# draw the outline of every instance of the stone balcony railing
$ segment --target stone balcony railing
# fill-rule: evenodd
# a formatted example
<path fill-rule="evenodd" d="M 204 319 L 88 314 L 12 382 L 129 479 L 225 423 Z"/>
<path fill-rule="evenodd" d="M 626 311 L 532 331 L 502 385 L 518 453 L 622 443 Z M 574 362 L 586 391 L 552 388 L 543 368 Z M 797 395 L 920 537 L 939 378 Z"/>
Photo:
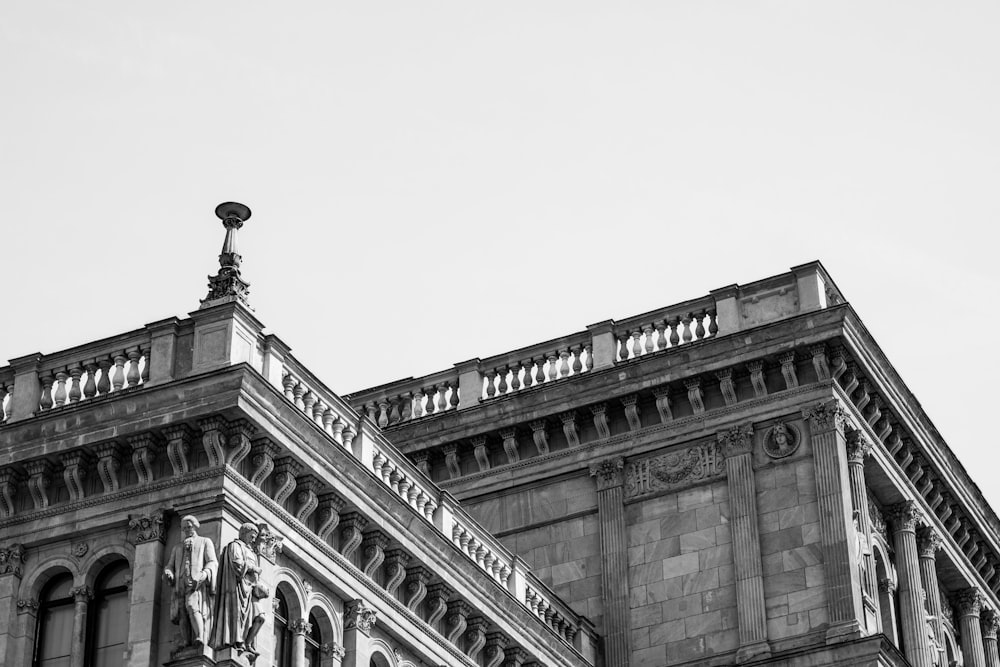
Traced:
<path fill-rule="evenodd" d="M 792 269 L 786 273 L 743 286 L 733 285 L 712 291 L 709 295 L 620 320 L 610 320 L 589 326 L 583 331 L 483 359 L 475 359 L 455 364 L 453 368 L 417 378 L 409 378 L 345 395 L 352 406 L 382 428 L 418 419 L 427 419 L 451 410 L 467 408 L 595 370 L 629 362 L 638 357 L 662 353 L 720 335 L 728 334 L 840 303 L 843 299 L 821 264 L 813 262 Z"/>

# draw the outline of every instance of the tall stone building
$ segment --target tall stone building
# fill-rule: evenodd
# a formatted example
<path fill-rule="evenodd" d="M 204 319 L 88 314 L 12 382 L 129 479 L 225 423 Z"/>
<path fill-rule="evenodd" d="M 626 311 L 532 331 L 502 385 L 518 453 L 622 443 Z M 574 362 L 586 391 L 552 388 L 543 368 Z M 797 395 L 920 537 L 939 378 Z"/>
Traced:
<path fill-rule="evenodd" d="M 171 319 L 55 353 L 24 355 L 0 370 L 0 657 L 6 665 L 187 667 L 219 665 L 388 667 L 447 666 L 886 665 L 998 667 L 996 614 L 1000 581 L 999 521 L 822 266 L 814 262 L 751 284 L 724 287 L 698 298 L 492 357 L 466 361 L 437 373 L 338 396 L 298 361 L 250 311 L 235 237 L 250 210 L 230 203 L 218 208 L 227 236 L 207 298 L 187 319 Z"/>

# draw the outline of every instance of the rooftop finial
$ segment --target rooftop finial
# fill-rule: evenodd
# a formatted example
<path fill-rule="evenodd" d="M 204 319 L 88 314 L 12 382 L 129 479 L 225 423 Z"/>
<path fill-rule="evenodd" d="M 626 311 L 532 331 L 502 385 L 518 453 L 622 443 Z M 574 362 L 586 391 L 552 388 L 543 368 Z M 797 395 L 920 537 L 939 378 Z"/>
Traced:
<path fill-rule="evenodd" d="M 201 308 L 205 308 L 221 303 L 236 300 L 248 306 L 249 283 L 241 278 L 240 269 L 242 258 L 238 251 L 237 232 L 251 215 L 250 209 L 245 205 L 234 202 L 225 202 L 216 207 L 215 214 L 221 219 L 226 230 L 226 235 L 219 258 L 220 270 L 215 276 L 209 276 L 209 294 L 201 303 Z"/>

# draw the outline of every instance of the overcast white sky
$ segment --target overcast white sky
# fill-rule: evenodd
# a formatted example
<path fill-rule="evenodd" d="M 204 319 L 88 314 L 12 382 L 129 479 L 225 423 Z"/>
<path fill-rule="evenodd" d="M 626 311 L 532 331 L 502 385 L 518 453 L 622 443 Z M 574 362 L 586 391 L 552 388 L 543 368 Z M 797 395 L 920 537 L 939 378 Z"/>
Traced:
<path fill-rule="evenodd" d="M 61 349 L 197 308 L 224 235 L 212 209 L 223 200 L 241 200 L 254 210 L 240 241 L 256 313 L 310 367 L 341 393 L 514 348 L 707 293 L 709 289 L 772 275 L 811 259 L 821 260 L 996 508 L 1000 500 L 994 394 L 998 376 L 996 223 L 1000 209 L 1000 6 L 995 2 L 675 2 L 296 2 L 6 2 L 0 8 L 0 264 L 3 276 L 0 359 Z"/>

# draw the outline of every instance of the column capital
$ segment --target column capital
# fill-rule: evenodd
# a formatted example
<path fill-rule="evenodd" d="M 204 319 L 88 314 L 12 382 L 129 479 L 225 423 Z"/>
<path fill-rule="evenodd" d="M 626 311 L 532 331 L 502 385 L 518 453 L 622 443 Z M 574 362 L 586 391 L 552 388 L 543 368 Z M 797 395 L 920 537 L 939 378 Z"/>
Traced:
<path fill-rule="evenodd" d="M 624 479 L 623 471 L 624 467 L 624 457 L 618 457 L 608 458 L 590 465 L 590 476 L 596 478 L 598 490 L 601 491 L 622 486 Z"/>
<path fill-rule="evenodd" d="M 345 623 L 345 630 L 356 629 L 368 637 L 377 620 L 377 611 L 361 599 L 356 599 L 347 602 L 344 615 Z"/>
<path fill-rule="evenodd" d="M 1000 617 L 998 617 L 997 612 L 991 609 L 984 609 L 981 613 L 980 619 L 982 631 L 984 639 L 990 639 L 996 641 L 997 637 L 998 628 L 1000 628 Z"/>
<path fill-rule="evenodd" d="M 752 451 L 753 441 L 753 425 L 749 423 L 737 426 L 724 431 L 717 433 L 717 441 L 721 448 L 723 455 L 727 458 L 744 454 L 748 454 Z"/>
<path fill-rule="evenodd" d="M 811 426 L 815 430 L 842 430 L 849 421 L 849 414 L 837 399 L 825 401 L 803 409 L 802 414 L 803 418 L 809 421 Z"/>
<path fill-rule="evenodd" d="M 848 462 L 852 464 L 858 464 L 863 465 L 865 460 L 872 448 L 872 443 L 861 429 L 848 429 L 846 436 L 846 446 L 848 457 Z"/>
<path fill-rule="evenodd" d="M 916 532 L 918 553 L 921 558 L 935 558 L 935 554 L 942 547 L 942 539 L 932 527 L 928 526 L 920 526 Z"/>
<path fill-rule="evenodd" d="M 344 647 L 335 642 L 323 643 L 319 648 L 324 655 L 330 656 L 338 660 L 342 660 L 346 654 Z"/>
<path fill-rule="evenodd" d="M 11 574 L 17 577 L 21 577 L 23 563 L 26 558 L 26 551 L 22 544 L 14 544 L 8 547 L 0 548 L 0 575 L 6 575 Z"/>
<path fill-rule="evenodd" d="M 93 590 L 88 586 L 84 585 L 84 586 L 75 587 L 70 590 L 70 594 L 77 603 L 83 602 L 87 602 L 93 598 Z"/>
<path fill-rule="evenodd" d="M 129 539 L 134 545 L 154 541 L 165 543 L 168 524 L 168 514 L 162 509 L 158 509 L 148 514 L 139 514 L 129 515 L 128 529 L 130 534 Z"/>
<path fill-rule="evenodd" d="M 922 517 L 922 513 L 916 503 L 911 500 L 906 500 L 889 507 L 886 512 L 891 521 L 893 532 L 908 531 L 914 531 L 918 522 Z"/>
<path fill-rule="evenodd" d="M 957 592 L 954 597 L 954 601 L 958 609 L 961 616 L 979 616 L 985 599 L 979 589 L 974 587 L 971 587 Z"/>
<path fill-rule="evenodd" d="M 312 631 L 312 626 L 307 619 L 299 619 L 292 623 L 290 629 L 295 635 L 308 636 Z"/>

